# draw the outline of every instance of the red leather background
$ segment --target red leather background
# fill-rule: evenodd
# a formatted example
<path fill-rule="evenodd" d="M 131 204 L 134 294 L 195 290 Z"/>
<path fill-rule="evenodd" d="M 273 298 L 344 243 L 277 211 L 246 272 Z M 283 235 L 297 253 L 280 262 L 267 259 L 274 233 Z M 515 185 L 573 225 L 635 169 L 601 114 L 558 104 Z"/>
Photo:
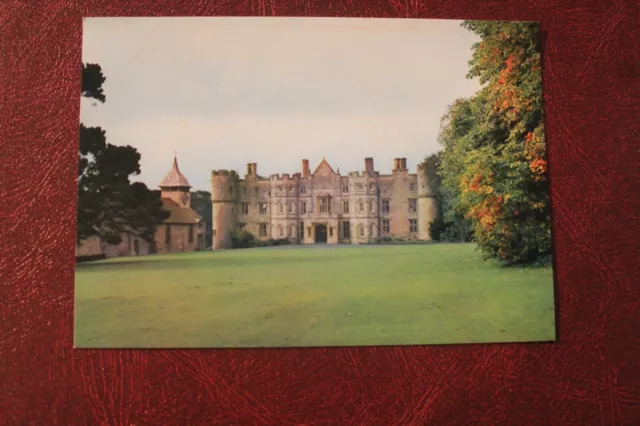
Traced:
<path fill-rule="evenodd" d="M 639 231 L 640 193 L 640 17 L 637 0 L 562 0 L 507 1 L 503 0 L 372 0 L 367 2 L 298 0 L 242 1 L 141 0 L 137 1 L 3 0 L 0 4 L 0 159 L 0 308 L 0 423 L 8 425 L 259 425 L 467 425 L 471 424 L 558 425 L 640 425 L 640 311 Z M 81 16 L 233 15 L 326 16 L 539 20 L 544 30 L 544 81 L 555 238 L 559 341 L 554 344 L 529 344 L 286 350 L 72 350 L 75 189 L 81 59 Z"/>

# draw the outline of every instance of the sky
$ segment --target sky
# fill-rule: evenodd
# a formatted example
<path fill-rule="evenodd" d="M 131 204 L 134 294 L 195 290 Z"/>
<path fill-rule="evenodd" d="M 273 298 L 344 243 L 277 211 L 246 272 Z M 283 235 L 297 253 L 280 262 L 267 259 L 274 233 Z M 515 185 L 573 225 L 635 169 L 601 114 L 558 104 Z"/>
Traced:
<path fill-rule="evenodd" d="M 134 146 L 141 154 L 141 174 L 132 179 L 155 189 L 170 168 L 175 154 L 181 170 L 195 190 L 210 190 L 210 170 L 231 169 L 244 176 L 247 163 L 257 163 L 258 175 L 301 172 L 301 161 L 308 158 L 312 171 L 323 158 L 342 173 L 364 170 L 364 157 L 373 157 L 376 170 L 385 175 L 391 172 L 394 158 L 405 158 L 412 173 L 424 157 L 440 149 L 437 140 L 441 117 L 456 98 L 472 96 L 480 87 L 479 81 L 465 79 L 476 35 L 460 27 L 461 21 L 447 20 L 299 18 L 85 18 L 83 28 L 83 63 L 99 63 L 105 76 L 106 103 L 82 98 L 80 119 L 85 125 L 105 128 L 109 144 Z"/>

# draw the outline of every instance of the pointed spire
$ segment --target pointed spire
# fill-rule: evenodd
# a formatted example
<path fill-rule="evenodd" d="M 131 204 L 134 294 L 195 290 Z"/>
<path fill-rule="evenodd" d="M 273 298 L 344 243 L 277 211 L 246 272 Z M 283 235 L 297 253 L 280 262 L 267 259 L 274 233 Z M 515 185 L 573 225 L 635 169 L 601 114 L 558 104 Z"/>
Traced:
<path fill-rule="evenodd" d="M 191 187 L 188 181 L 184 175 L 180 171 L 178 165 L 177 158 L 177 154 L 178 153 L 174 152 L 174 159 L 173 163 L 172 168 L 167 174 L 162 181 L 159 186 L 161 188 L 189 188 Z"/>

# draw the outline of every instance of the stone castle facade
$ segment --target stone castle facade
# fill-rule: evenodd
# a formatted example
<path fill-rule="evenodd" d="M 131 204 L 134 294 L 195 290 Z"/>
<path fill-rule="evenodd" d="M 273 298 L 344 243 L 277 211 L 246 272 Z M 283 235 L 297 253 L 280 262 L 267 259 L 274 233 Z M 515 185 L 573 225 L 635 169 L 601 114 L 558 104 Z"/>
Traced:
<path fill-rule="evenodd" d="M 273 175 L 267 178 L 257 175 L 257 163 L 249 163 L 243 180 L 236 172 L 225 170 L 211 171 L 213 249 L 231 248 L 231 235 L 234 230 L 246 230 L 262 240 L 287 238 L 295 244 L 338 243 L 356 244 L 368 242 L 372 239 L 385 236 L 429 241 L 429 225 L 437 216 L 437 206 L 424 167 L 418 166 L 416 175 L 408 172 L 405 158 L 395 158 L 391 175 L 382 175 L 375 171 L 372 158 L 366 158 L 364 171 L 342 175 L 334 170 L 324 158 L 312 173 L 307 160 L 302 160 L 302 173 Z"/>

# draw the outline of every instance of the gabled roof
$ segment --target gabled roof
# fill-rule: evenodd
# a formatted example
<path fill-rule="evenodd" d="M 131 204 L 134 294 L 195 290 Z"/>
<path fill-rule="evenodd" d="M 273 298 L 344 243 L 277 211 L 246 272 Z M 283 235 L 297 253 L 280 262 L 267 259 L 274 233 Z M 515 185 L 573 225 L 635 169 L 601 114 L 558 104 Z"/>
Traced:
<path fill-rule="evenodd" d="M 323 160 L 321 162 L 317 167 L 313 173 L 313 175 L 326 176 L 331 176 L 336 174 L 332 168 L 328 163 L 324 157 L 323 156 Z"/>
<path fill-rule="evenodd" d="M 162 222 L 168 224 L 193 224 L 198 223 L 201 219 L 200 215 L 192 209 L 187 207 L 183 207 L 179 206 L 176 202 L 168 198 L 162 198 L 163 208 L 164 209 L 170 212 L 170 216 Z"/>
<path fill-rule="evenodd" d="M 179 170 L 177 162 L 177 158 L 174 157 L 174 160 L 172 168 L 167 174 L 162 181 L 159 186 L 161 188 L 192 188 L 185 176 Z"/>

